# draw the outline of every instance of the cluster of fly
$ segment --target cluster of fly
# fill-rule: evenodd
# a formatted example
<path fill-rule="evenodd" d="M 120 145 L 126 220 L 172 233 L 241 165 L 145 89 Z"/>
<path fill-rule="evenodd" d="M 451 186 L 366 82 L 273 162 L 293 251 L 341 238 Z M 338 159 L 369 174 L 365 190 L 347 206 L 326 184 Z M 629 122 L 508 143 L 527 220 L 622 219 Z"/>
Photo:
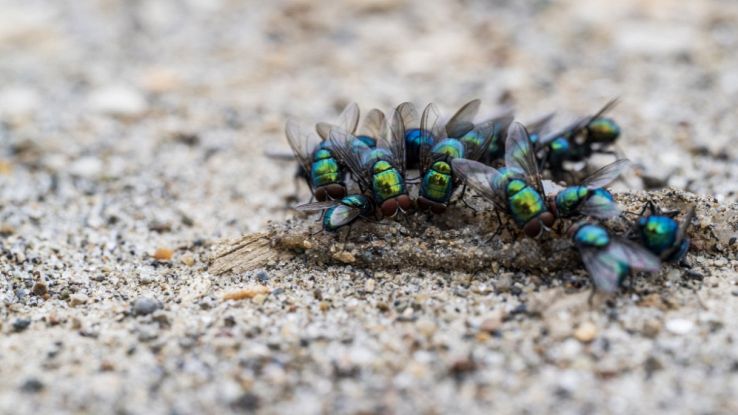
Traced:
<path fill-rule="evenodd" d="M 610 149 L 620 135 L 619 124 L 603 115 L 617 102 L 613 99 L 599 111 L 558 129 L 550 129 L 553 113 L 527 125 L 514 121 L 512 111 L 506 110 L 480 121 L 476 120 L 481 101 L 473 100 L 463 106 L 445 121 L 434 104 L 428 104 L 420 114 L 413 104 L 406 102 L 395 108 L 388 117 L 380 110 L 372 108 L 361 121 L 358 105 L 352 103 L 340 115 L 338 123 L 317 123 L 315 132 L 303 130 L 295 120 L 288 121 L 286 128 L 287 139 L 300 165 L 300 174 L 308 183 L 315 201 L 297 206 L 297 211 L 320 212 L 323 229 L 332 233 L 360 219 L 378 220 L 417 210 L 443 214 L 456 190 L 467 186 L 491 203 L 501 230 L 501 214 L 506 215 L 529 237 L 535 238 L 552 229 L 555 220 L 565 220 L 572 225 L 564 228 L 578 250 L 596 288 L 614 293 L 631 271 L 655 272 L 663 261 L 680 261 L 690 247 L 686 231 L 694 215 L 693 207 L 681 222 L 674 220 L 679 211 L 665 212 L 649 203 L 630 224 L 630 232 L 617 236 L 598 221 L 625 216 L 606 187 L 629 166 L 629 162 Z M 615 161 L 578 180 L 576 172 L 567 169 L 571 162 L 585 162 L 595 153 L 616 155 Z M 410 170 L 417 171 L 417 197 L 410 197 L 408 174 Z"/>

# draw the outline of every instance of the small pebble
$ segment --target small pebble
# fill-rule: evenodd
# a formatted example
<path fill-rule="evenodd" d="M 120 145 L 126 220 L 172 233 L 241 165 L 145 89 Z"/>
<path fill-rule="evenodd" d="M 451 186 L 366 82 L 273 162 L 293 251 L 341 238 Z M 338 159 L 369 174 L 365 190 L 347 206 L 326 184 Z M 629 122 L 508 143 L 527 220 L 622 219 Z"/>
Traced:
<path fill-rule="evenodd" d="M 671 333 L 679 335 L 683 335 L 687 334 L 693 330 L 694 324 L 692 321 L 680 318 L 676 318 L 667 321 L 665 325 L 666 329 Z"/>
<path fill-rule="evenodd" d="M 44 389 L 44 384 L 39 380 L 35 378 L 29 378 L 23 382 L 20 388 L 22 392 L 29 393 L 37 393 Z"/>
<path fill-rule="evenodd" d="M 436 332 L 437 328 L 436 324 L 430 319 L 422 318 L 424 319 L 419 319 L 416 323 L 416 327 L 419 333 L 427 337 L 431 336 Z"/>
<path fill-rule="evenodd" d="M 373 293 L 375 290 L 376 285 L 376 281 L 375 280 L 370 278 L 371 279 L 367 279 L 365 282 L 364 290 L 368 293 Z"/>
<path fill-rule="evenodd" d="M 250 299 L 255 297 L 260 294 L 264 295 L 269 293 L 270 289 L 267 287 L 262 285 L 258 285 L 228 292 L 223 297 L 224 300 L 237 300 Z"/>
<path fill-rule="evenodd" d="M 356 259 L 354 255 L 350 252 L 346 251 L 343 251 L 333 254 L 334 259 L 335 259 L 343 263 L 348 263 L 346 264 L 354 263 Z"/>
<path fill-rule="evenodd" d="M 162 304 L 157 300 L 150 297 L 139 297 L 133 302 L 132 309 L 133 315 L 139 316 L 144 315 L 148 315 L 161 308 L 162 308 Z"/>
<path fill-rule="evenodd" d="M 91 110 L 102 113 L 119 116 L 136 116 L 141 114 L 147 110 L 147 103 L 143 95 L 138 91 L 130 87 L 119 85 L 113 85 L 100 88 L 91 93 L 88 99 L 88 104 Z"/>
<path fill-rule="evenodd" d="M 597 328 L 593 323 L 589 322 L 584 322 L 576 329 L 574 333 L 574 337 L 581 342 L 586 343 L 593 341 L 596 337 L 598 333 Z"/>
<path fill-rule="evenodd" d="M 13 330 L 16 332 L 21 332 L 28 328 L 31 324 L 31 320 L 26 318 L 17 318 L 12 324 Z"/>
<path fill-rule="evenodd" d="M 182 256 L 181 260 L 183 264 L 190 267 L 194 265 L 195 263 L 195 259 L 192 254 L 188 253 L 187 253 Z"/>
<path fill-rule="evenodd" d="M 88 296 L 82 293 L 74 293 L 76 294 L 72 294 L 69 298 L 69 302 L 72 307 L 80 305 L 85 304 L 88 302 L 89 298 Z"/>
<path fill-rule="evenodd" d="M 268 273 L 264 271 L 261 271 L 257 273 L 256 276 L 259 282 L 264 283 L 268 282 L 270 278 L 269 277 Z"/>
<path fill-rule="evenodd" d="M 173 250 L 169 248 L 164 247 L 161 247 L 157 248 L 153 255 L 154 258 L 159 261 L 170 261 L 173 255 Z"/>

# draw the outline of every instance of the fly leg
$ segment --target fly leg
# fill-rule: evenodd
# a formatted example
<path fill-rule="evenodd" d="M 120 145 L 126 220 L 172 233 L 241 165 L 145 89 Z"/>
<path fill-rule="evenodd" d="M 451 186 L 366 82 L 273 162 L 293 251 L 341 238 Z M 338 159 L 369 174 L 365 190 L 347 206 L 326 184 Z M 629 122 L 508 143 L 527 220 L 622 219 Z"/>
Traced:
<path fill-rule="evenodd" d="M 465 206 L 466 207 L 471 210 L 476 214 L 478 211 L 467 203 L 466 199 L 464 197 L 467 187 L 465 183 L 462 187 L 462 189 L 461 193 L 459 197 L 459 200 L 461 200 Z"/>
<path fill-rule="evenodd" d="M 497 221 L 497 226 L 495 230 L 492 234 L 484 243 L 488 243 L 493 239 L 499 234 L 501 233 L 503 225 L 501 217 L 498 210 L 496 209 L 495 208 L 495 213 Z"/>

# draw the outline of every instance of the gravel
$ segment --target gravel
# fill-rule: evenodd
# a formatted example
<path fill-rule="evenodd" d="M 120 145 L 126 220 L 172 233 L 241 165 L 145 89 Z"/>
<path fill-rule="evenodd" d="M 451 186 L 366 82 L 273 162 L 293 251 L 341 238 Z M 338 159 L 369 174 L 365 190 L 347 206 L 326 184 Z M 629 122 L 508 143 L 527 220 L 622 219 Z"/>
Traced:
<path fill-rule="evenodd" d="M 738 413 L 737 291 L 738 283 L 738 117 L 738 54 L 738 3 L 721 1 L 532 2 L 486 1 L 447 2 L 352 0 L 331 5 L 302 0 L 262 3 L 193 0 L 146 2 L 102 0 L 75 3 L 13 0 L 4 2 L 0 16 L 0 327 L 0 413 L 438 413 Z M 698 207 L 687 268 L 668 264 L 658 274 L 633 278 L 633 286 L 612 297 L 598 295 L 589 305 L 589 282 L 568 242 L 551 234 L 538 241 L 523 238 L 512 227 L 487 244 L 495 223 L 484 201 L 469 198 L 480 214 L 456 205 L 444 216 L 357 224 L 350 237 L 315 232 L 318 224 L 288 208 L 310 198 L 307 189 L 293 179 L 294 164 L 265 157 L 265 152 L 289 152 L 282 131 L 290 115 L 305 123 L 332 119 L 349 102 L 386 109 L 406 100 L 438 103 L 446 113 L 472 98 L 482 98 L 484 113 L 512 104 L 523 122 L 555 109 L 559 126 L 617 96 L 622 99 L 612 113 L 624 129 L 617 148 L 636 165 L 613 187 L 620 204 L 635 211 L 650 197 L 667 208 Z M 592 162 L 600 166 L 612 159 L 603 155 Z"/>

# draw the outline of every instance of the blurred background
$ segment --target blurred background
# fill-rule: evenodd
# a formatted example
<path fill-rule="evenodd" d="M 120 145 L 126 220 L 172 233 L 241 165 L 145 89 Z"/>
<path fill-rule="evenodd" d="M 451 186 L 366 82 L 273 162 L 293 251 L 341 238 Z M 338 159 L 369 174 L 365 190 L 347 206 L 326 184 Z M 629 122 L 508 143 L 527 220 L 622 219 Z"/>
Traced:
<path fill-rule="evenodd" d="M 264 149 L 287 150 L 282 128 L 288 114 L 310 125 L 319 120 L 331 120 L 346 103 L 356 100 L 365 110 L 375 106 L 387 109 L 402 101 L 435 102 L 448 111 L 475 97 L 483 99 L 485 111 L 492 111 L 502 102 L 514 104 L 522 121 L 556 110 L 559 124 L 595 110 L 616 95 L 623 99 L 612 115 L 624 126 L 619 148 L 654 178 L 695 192 L 714 194 L 719 200 L 736 201 L 737 185 L 736 109 L 738 101 L 738 3 L 727 0 L 685 2 L 677 0 L 571 1 L 472 1 L 352 0 L 338 3 L 301 0 L 263 2 L 218 0 L 128 1 L 95 0 L 79 1 L 3 0 L 0 18 L 0 111 L 5 198 L 18 200 L 47 193 L 49 203 L 67 204 L 64 193 L 123 195 L 139 214 L 172 217 L 186 215 L 209 231 L 233 234 L 262 228 L 268 220 L 284 217 L 285 197 L 293 191 L 290 165 L 263 158 Z M 629 178 L 630 187 L 641 187 L 640 180 Z"/>
<path fill-rule="evenodd" d="M 192 413 L 246 411 L 277 402 L 285 412 L 314 412 L 356 408 L 400 408 L 406 397 L 431 412 L 493 403 L 531 413 L 558 411 L 588 413 L 604 404 L 611 413 L 666 410 L 719 413 L 736 401 L 730 389 L 730 325 L 719 331 L 735 314 L 735 301 L 705 313 L 694 304 L 672 313 L 684 313 L 664 340 L 656 335 L 674 304 L 653 294 L 653 306 L 632 305 L 621 313 L 641 320 L 629 325 L 608 314 L 583 312 L 577 319 L 593 319 L 609 333 L 590 348 L 570 337 L 576 321 L 563 317 L 553 337 L 523 313 L 508 323 L 508 342 L 470 342 L 476 312 L 517 307 L 517 295 L 494 293 L 484 280 L 479 294 L 446 275 L 379 285 L 369 302 L 347 295 L 346 308 L 324 313 L 323 297 L 353 292 L 351 276 L 275 270 L 214 278 L 206 271 L 209 249 L 217 240 L 259 230 L 291 215 L 294 164 L 267 159 L 264 151 L 288 151 L 283 129 L 289 115 L 306 124 L 333 120 L 348 102 L 388 109 L 402 101 L 435 102 L 448 113 L 473 98 L 483 99 L 483 113 L 511 103 L 523 122 L 556 110 L 555 126 L 596 110 L 614 96 L 622 99 L 611 115 L 623 126 L 618 148 L 639 166 L 641 177 L 629 172 L 619 189 L 668 185 L 710 195 L 727 204 L 738 201 L 738 3 L 734 0 L 611 0 L 511 1 L 348 0 L 341 2 L 306 0 L 0 0 L 0 332 L 0 413 L 39 413 L 66 408 L 73 412 L 102 413 L 114 406 L 119 413 Z M 393 305 L 434 303 L 440 307 L 438 345 L 416 336 L 436 330 L 435 309 L 427 308 L 424 326 L 392 322 L 371 301 Z M 222 302 L 222 291 L 257 282 L 283 291 L 259 302 Z M 460 382 L 447 369 L 473 370 L 463 358 L 476 349 L 488 366 L 476 376 L 482 383 Z M 364 361 L 371 387 L 342 371 L 335 357 Z M 727 278 L 711 277 L 706 285 L 730 298 Z M 308 348 L 300 336 L 306 332 L 325 340 Z M 386 346 L 388 355 L 376 364 L 372 352 Z M 424 284 L 430 284 L 425 301 L 417 299 Z M 699 315 L 703 324 L 692 331 L 692 317 Z M 347 332 L 359 340 L 344 342 Z M 310 197 L 303 185 L 299 198 Z"/>

